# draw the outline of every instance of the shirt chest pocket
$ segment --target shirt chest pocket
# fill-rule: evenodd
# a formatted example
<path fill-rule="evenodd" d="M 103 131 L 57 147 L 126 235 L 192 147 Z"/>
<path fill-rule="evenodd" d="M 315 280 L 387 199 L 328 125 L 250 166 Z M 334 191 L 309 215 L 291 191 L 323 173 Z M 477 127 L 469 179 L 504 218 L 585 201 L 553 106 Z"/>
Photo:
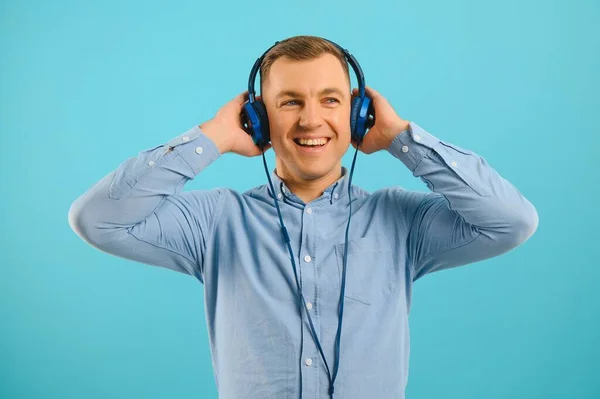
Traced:
<path fill-rule="evenodd" d="M 374 301 L 382 300 L 395 290 L 398 284 L 397 277 L 394 268 L 393 254 L 391 248 L 391 240 L 386 236 L 378 236 L 374 237 L 367 237 L 349 240 L 347 253 L 345 297 L 369 305 Z M 341 243 L 335 245 L 339 279 L 337 280 L 341 289 L 345 244 Z"/>

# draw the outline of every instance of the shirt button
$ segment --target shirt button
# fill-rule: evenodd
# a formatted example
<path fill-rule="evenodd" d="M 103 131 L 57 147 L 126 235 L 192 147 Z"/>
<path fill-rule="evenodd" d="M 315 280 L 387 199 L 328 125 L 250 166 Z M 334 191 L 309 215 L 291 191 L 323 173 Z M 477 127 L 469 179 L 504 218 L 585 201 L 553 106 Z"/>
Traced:
<path fill-rule="evenodd" d="M 153 161 L 152 161 L 148 162 L 149 167 L 150 166 L 152 166 L 156 163 Z"/>
<path fill-rule="evenodd" d="M 197 147 L 195 150 L 195 151 L 197 154 L 201 154 L 203 151 L 202 147 Z"/>
<path fill-rule="evenodd" d="M 338 198 L 338 194 L 336 194 L 338 193 L 334 194 L 334 199 L 337 199 Z"/>
<path fill-rule="evenodd" d="M 312 213 L 312 209 L 311 208 L 307 208 L 306 211 L 309 215 L 310 214 Z"/>
<path fill-rule="evenodd" d="M 182 139 L 182 141 L 186 142 L 189 141 L 189 137 L 187 136 L 183 136 Z"/>
<path fill-rule="evenodd" d="M 282 194 L 280 192 L 278 195 L 277 193 L 277 198 L 281 199 L 282 198 Z"/>
<path fill-rule="evenodd" d="M 308 310 L 312 309 L 312 303 L 308 302 L 306 304 Z"/>
<path fill-rule="evenodd" d="M 308 263 L 309 262 L 311 261 L 311 257 L 308 255 L 307 254 L 304 258 L 304 261 Z"/>
<path fill-rule="evenodd" d="M 454 161 L 450 164 L 454 167 L 458 166 L 457 165 L 457 162 Z"/>
<path fill-rule="evenodd" d="M 312 360 L 311 358 L 307 358 L 305 361 L 305 363 L 307 366 L 311 366 L 312 364 Z"/>
<path fill-rule="evenodd" d="M 420 137 L 419 135 L 415 135 L 414 137 L 415 141 L 419 142 L 421 138 Z"/>
<path fill-rule="evenodd" d="M 407 153 L 409 149 L 408 148 L 405 144 L 402 148 L 402 152 Z"/>

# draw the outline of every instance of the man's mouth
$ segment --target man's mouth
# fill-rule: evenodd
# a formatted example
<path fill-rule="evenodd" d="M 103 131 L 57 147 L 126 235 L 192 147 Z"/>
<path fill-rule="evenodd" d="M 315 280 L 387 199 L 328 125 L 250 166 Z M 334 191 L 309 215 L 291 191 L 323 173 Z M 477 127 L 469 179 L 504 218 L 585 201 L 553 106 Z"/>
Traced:
<path fill-rule="evenodd" d="M 330 140 L 330 138 L 326 138 L 325 137 L 321 138 L 314 138 L 310 139 L 302 138 L 298 138 L 294 139 L 294 142 L 299 145 L 303 147 L 321 147 L 328 143 Z"/>

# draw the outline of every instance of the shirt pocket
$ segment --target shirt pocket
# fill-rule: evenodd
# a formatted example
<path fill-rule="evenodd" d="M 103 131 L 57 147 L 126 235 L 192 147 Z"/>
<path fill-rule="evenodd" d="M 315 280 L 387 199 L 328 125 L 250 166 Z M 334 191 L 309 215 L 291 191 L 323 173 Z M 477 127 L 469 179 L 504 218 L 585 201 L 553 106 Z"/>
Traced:
<path fill-rule="evenodd" d="M 346 272 L 345 297 L 362 303 L 369 306 L 375 301 L 381 300 L 395 290 L 398 283 L 394 269 L 393 254 L 391 248 L 391 240 L 385 235 L 367 237 L 351 239 L 348 244 Z M 335 245 L 339 279 L 339 288 L 341 289 L 342 276 L 344 260 L 344 242 Z"/>

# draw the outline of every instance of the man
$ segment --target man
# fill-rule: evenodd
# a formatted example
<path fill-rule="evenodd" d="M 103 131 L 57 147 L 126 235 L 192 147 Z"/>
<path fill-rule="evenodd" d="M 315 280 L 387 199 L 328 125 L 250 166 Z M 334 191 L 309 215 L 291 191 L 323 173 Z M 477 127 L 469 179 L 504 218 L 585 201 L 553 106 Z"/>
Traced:
<path fill-rule="evenodd" d="M 526 241 L 537 228 L 538 218 L 535 207 L 478 155 L 437 138 L 413 122 L 402 119 L 380 93 L 368 87 L 367 93 L 374 103 L 376 121 L 358 148 L 366 154 L 384 150 L 399 160 L 398 169 L 406 167 L 428 184 L 431 193 L 411 192 L 395 186 L 370 193 L 349 184 L 347 171 L 340 162 L 350 145 L 350 106 L 352 97 L 348 67 L 341 51 L 319 37 L 299 36 L 282 41 L 267 54 L 261 67 L 261 94 L 268 116 L 272 147 L 276 155 L 276 169 L 271 173 L 275 194 L 265 185 L 240 193 L 227 189 L 182 191 L 186 182 L 204 172 L 206 167 L 227 151 L 250 157 L 263 154 L 240 125 L 240 115 L 247 93 L 242 93 L 219 110 L 215 117 L 164 144 L 141 152 L 127 160 L 75 201 L 68 215 L 73 230 L 94 247 L 117 256 L 190 274 L 204 284 L 207 321 L 217 386 L 221 398 L 331 398 L 332 382 L 309 327 L 310 316 L 330 369 L 333 365 L 344 259 L 347 255 L 342 335 L 335 398 L 403 398 L 408 376 L 409 337 L 408 318 L 413 281 L 428 273 L 474 262 L 502 254 Z M 290 238 L 306 307 L 299 308 L 299 295 L 289 253 L 283 242 L 274 202 L 278 202 Z M 344 237 L 351 197 L 352 215 L 347 248 Z"/>

